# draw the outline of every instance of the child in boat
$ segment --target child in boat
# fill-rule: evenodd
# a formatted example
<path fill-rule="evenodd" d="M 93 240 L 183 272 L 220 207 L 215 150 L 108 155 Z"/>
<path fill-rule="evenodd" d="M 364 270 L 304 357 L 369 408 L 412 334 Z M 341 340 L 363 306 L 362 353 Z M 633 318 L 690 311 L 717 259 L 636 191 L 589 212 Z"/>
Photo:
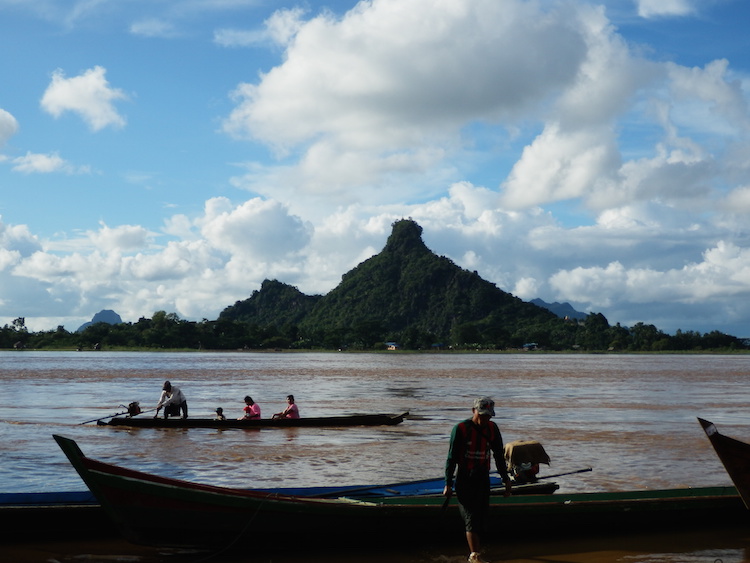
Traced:
<path fill-rule="evenodd" d="M 261 411 L 259 405 L 253 401 L 252 397 L 246 395 L 244 399 L 246 405 L 243 410 L 245 415 L 237 420 L 256 420 L 261 418 Z"/>
<path fill-rule="evenodd" d="M 216 409 L 216 420 L 226 420 L 226 418 L 224 414 L 223 413 L 223 408 L 220 407 Z"/>

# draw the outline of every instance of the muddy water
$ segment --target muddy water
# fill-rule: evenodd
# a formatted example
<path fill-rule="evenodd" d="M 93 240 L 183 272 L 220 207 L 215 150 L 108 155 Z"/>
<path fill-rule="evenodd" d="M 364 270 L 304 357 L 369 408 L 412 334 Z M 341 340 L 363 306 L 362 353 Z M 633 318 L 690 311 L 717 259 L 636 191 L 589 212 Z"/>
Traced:
<path fill-rule="evenodd" d="M 694 417 L 712 419 L 724 433 L 750 441 L 750 356 L 484 355 L 225 353 L 75 353 L 0 352 L 0 492 L 78 490 L 85 488 L 50 438 L 53 432 L 73 437 L 88 456 L 164 475 L 229 486 L 252 487 L 372 483 L 441 476 L 451 425 L 469 415 L 473 397 L 491 394 L 499 404 L 497 421 L 506 440 L 535 439 L 542 442 L 553 460 L 548 475 L 592 466 L 593 471 L 556 479 L 564 491 L 618 490 L 728 484 L 729 482 Z M 138 400 L 144 409 L 153 408 L 165 378 L 184 389 L 192 417 L 209 416 L 221 405 L 229 416 L 241 416 L 244 395 L 251 394 L 267 417 L 283 408 L 286 394 L 295 394 L 302 416 L 409 411 L 412 418 L 395 427 L 335 429 L 201 430 L 124 430 L 79 423 L 123 411 L 119 405 Z M 673 548 L 653 561 L 744 561 L 742 537 L 734 537 L 735 544 L 717 553 L 708 544 L 685 553 Z M 513 561 L 573 561 L 578 559 L 533 559 L 522 545 L 517 551 L 496 551 L 496 557 Z M 402 561 L 452 561 L 452 553 L 417 552 Z M 606 561 L 648 561 L 622 547 Z M 465 556 L 459 540 L 455 557 Z"/>

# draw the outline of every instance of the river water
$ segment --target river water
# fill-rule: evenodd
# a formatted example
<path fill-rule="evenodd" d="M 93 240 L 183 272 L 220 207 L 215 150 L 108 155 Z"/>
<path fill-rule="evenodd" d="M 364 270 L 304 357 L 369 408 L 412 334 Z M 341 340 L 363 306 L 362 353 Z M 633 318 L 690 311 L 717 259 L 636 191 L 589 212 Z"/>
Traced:
<path fill-rule="evenodd" d="M 132 468 L 190 480 L 235 487 L 259 487 L 381 483 L 441 476 L 452 425 L 469 416 L 474 397 L 488 394 L 497 400 L 497 421 L 505 440 L 530 439 L 541 441 L 553 461 L 541 476 L 592 467 L 592 471 L 557 478 L 562 491 L 600 491 L 730 484 L 695 417 L 711 419 L 724 434 L 750 441 L 750 355 L 617 355 L 338 353 L 244 353 L 0 352 L 0 492 L 83 490 L 84 486 L 50 436 L 56 433 L 76 439 L 86 455 Z M 400 425 L 389 427 L 267 429 L 257 430 L 129 430 L 80 423 L 124 411 L 121 405 L 138 400 L 144 410 L 154 408 L 165 379 L 180 387 L 187 397 L 191 417 L 208 417 L 220 406 L 230 418 L 242 416 L 243 396 L 251 395 L 267 417 L 285 407 L 285 395 L 294 393 L 302 416 L 409 411 L 410 417 Z M 742 561 L 742 555 L 728 554 L 723 561 Z"/>

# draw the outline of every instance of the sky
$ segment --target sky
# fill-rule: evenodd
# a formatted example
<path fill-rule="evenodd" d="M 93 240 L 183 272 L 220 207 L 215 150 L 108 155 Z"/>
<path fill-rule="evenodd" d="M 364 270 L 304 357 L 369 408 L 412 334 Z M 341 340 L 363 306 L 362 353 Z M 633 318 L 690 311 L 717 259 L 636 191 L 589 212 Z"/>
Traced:
<path fill-rule="evenodd" d="M 612 325 L 652 324 L 667 333 L 683 330 L 750 336 L 750 33 L 750 4 L 745 0 L 303 0 L 0 0 L 0 326 L 23 316 L 28 330 L 76 329 L 102 309 L 113 309 L 128 323 L 162 310 L 188 320 L 216 319 L 224 308 L 248 297 L 267 279 L 276 279 L 310 295 L 330 292 L 346 272 L 383 249 L 395 221 L 408 217 L 420 224 L 427 247 L 522 299 L 567 302 L 580 311 L 602 313 Z"/>

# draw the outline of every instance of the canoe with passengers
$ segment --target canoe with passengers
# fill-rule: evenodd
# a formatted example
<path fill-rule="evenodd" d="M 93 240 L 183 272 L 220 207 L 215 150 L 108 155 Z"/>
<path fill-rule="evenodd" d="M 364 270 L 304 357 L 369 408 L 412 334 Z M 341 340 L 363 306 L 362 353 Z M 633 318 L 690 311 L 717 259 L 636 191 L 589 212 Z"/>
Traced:
<path fill-rule="evenodd" d="M 400 414 L 357 414 L 323 417 L 304 417 L 296 419 L 286 418 L 251 419 L 231 419 L 221 420 L 213 418 L 182 418 L 178 417 L 164 418 L 143 417 L 137 416 L 115 417 L 107 421 L 99 420 L 96 424 L 108 426 L 118 426 L 134 428 L 230 428 L 246 429 L 269 428 L 310 427 L 336 427 L 398 425 L 409 415 L 408 411 Z"/>

